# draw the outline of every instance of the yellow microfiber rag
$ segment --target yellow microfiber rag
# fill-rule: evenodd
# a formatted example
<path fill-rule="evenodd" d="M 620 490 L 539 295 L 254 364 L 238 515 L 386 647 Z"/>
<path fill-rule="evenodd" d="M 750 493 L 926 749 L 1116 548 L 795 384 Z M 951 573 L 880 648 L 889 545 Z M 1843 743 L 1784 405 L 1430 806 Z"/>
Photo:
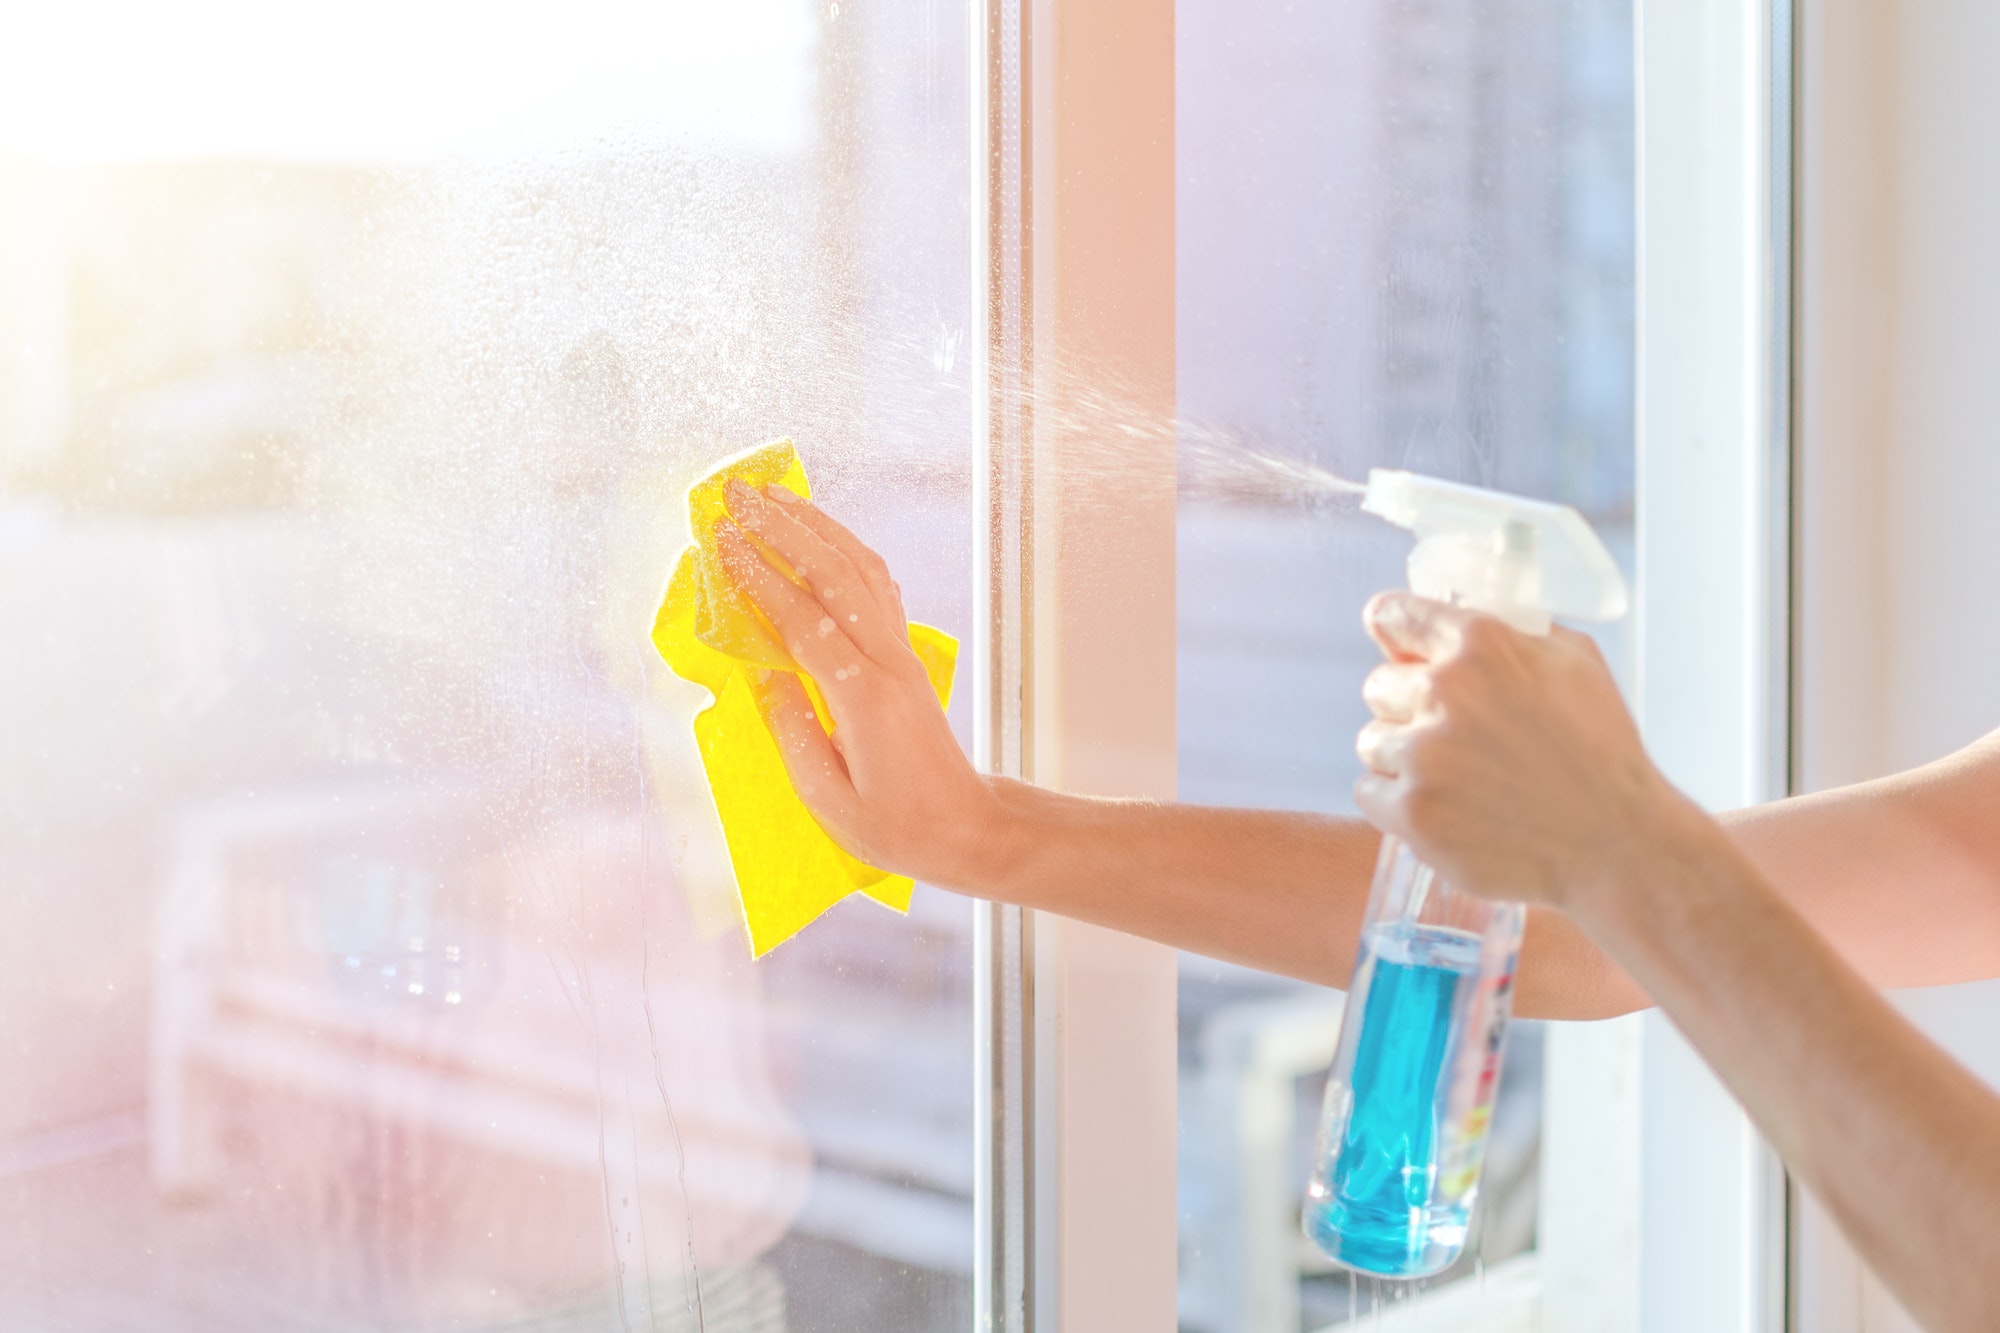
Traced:
<path fill-rule="evenodd" d="M 823 724 L 831 725 L 817 686 L 797 665 L 752 601 L 732 584 L 723 570 L 714 534 L 715 524 L 728 513 L 724 490 L 732 478 L 758 490 L 776 484 L 809 499 L 807 477 L 790 439 L 782 439 L 727 459 L 689 489 L 688 504 L 694 544 L 681 553 L 651 633 L 659 653 L 676 674 L 707 689 L 715 699 L 693 719 L 695 735 L 734 870 L 753 956 L 761 956 L 791 937 L 848 894 L 858 891 L 899 912 L 908 911 L 913 881 L 867 866 L 838 847 L 817 824 L 790 784 L 778 746 L 756 706 L 752 683 L 770 669 L 797 673 Z M 953 637 L 929 626 L 909 624 L 910 640 L 943 706 L 949 701 L 958 644 Z"/>

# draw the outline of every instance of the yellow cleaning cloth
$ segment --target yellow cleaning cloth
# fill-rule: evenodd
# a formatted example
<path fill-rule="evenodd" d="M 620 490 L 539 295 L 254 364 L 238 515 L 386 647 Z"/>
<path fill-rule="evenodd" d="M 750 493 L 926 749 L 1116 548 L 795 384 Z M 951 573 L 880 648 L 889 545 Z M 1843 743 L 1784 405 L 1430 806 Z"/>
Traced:
<path fill-rule="evenodd" d="M 724 488 L 734 478 L 757 490 L 775 483 L 809 499 L 810 484 L 789 438 L 729 458 L 689 489 L 689 514 L 694 542 L 677 561 L 651 635 L 658 650 L 675 674 L 705 687 L 715 699 L 693 719 L 695 735 L 730 854 L 753 956 L 761 956 L 794 935 L 846 895 L 858 891 L 900 912 L 908 910 L 913 881 L 869 867 L 839 848 L 816 823 L 790 784 L 780 752 L 757 708 L 752 685 L 771 669 L 798 673 L 823 724 L 831 724 L 818 688 L 791 657 L 753 602 L 730 582 L 721 564 L 713 528 L 728 512 Z M 943 706 L 949 701 L 958 644 L 951 635 L 911 622 L 909 638 Z"/>

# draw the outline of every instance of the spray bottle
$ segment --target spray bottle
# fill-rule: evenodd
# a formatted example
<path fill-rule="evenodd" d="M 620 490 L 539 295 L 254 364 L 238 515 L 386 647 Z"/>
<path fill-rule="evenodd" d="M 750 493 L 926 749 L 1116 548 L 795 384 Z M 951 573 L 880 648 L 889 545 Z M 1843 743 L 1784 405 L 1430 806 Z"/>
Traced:
<path fill-rule="evenodd" d="M 1383 838 L 1334 1060 L 1328 1075 L 1314 1173 L 1307 1188 L 1303 1221 L 1307 1236 L 1329 1259 L 1377 1277 L 1416 1278 L 1439 1272 L 1457 1258 L 1466 1243 L 1484 1158 L 1526 908 L 1520 904 L 1486 900 L 1452 889 L 1393 836 Z M 1617 567 L 1588 523 L 1572 508 L 1378 468 L 1370 474 L 1362 508 L 1413 532 L 1419 540 L 1408 560 L 1409 588 L 1420 595 L 1486 612 L 1529 634 L 1546 634 L 1553 617 L 1613 621 L 1626 611 L 1627 591 Z"/>

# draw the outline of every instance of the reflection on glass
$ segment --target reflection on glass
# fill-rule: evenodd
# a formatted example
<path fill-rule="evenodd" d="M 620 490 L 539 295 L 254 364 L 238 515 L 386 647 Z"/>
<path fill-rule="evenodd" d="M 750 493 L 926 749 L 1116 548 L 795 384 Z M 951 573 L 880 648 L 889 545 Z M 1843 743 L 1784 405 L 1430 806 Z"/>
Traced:
<path fill-rule="evenodd" d="M 1183 423 L 1358 478 L 1371 466 L 1396 467 L 1576 504 L 1630 571 L 1632 496 L 1632 77 L 1630 7 L 1615 0 L 1514 0 L 1484 7 L 1387 0 L 1321 6 L 1181 0 L 1177 7 L 1178 397 Z M 1355 512 L 1216 482 L 1212 470 L 1184 468 L 1179 513 L 1179 784 L 1183 800 L 1349 813 L 1362 678 L 1378 658 L 1358 622 L 1367 595 L 1402 582 L 1408 537 Z M 1299 1239 L 1298 1212 L 1322 1081 L 1338 1028 L 1338 993 L 1184 956 L 1181 1004 L 1181 1325 L 1193 1333 L 1293 1333 L 1408 1304 L 1411 1296 L 1330 1270 Z M 1533 1248 L 1542 1050 L 1536 1024 L 1513 1025 L 1476 1232 L 1465 1259 L 1428 1289 Z M 1622 670 L 1624 643 L 1613 626 L 1605 646 Z"/>
<path fill-rule="evenodd" d="M 725 453 L 786 433 L 799 438 L 828 502 L 890 556 L 915 616 L 965 632 L 971 581 L 967 449 L 964 27 L 960 11 L 926 3 L 844 8 L 793 1 L 729 7 L 594 3 L 497 26 L 484 8 L 291 11 L 254 20 L 234 6 L 38 17 L 38 70 L 0 83 L 0 692 L 0 1231 L 0 1325 L 10 1329 L 959 1330 L 970 1320 L 971 1218 L 970 909 L 922 887 L 909 917 L 849 901 L 762 964 L 750 964 L 687 722 L 700 698 L 656 660 L 646 630 L 685 525 L 681 488 Z"/>

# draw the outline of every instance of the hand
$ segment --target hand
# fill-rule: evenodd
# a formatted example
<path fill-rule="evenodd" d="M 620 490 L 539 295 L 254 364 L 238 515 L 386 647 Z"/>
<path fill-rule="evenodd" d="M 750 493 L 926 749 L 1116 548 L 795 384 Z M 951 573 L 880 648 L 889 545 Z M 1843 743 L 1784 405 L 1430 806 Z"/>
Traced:
<path fill-rule="evenodd" d="M 822 828 L 849 853 L 878 868 L 956 887 L 980 851 L 997 812 L 993 794 L 961 750 L 909 640 L 900 591 L 882 557 L 811 503 L 776 485 L 759 492 L 733 481 L 727 492 L 733 523 L 717 524 L 718 545 L 725 569 L 770 621 L 787 649 L 815 682 L 835 725 L 830 733 L 820 724 L 798 676 L 775 670 L 756 686 L 757 703 L 783 755 L 793 786 Z M 790 580 L 744 534 L 747 530 L 779 555 L 804 582 Z"/>
<path fill-rule="evenodd" d="M 1356 750 L 1369 771 L 1355 784 L 1357 806 L 1374 825 L 1405 840 L 1452 883 L 1478 895 L 1576 908 L 1592 893 L 1634 879 L 1624 871 L 1691 808 L 1654 768 L 1595 643 L 1562 627 L 1541 638 L 1524 634 L 1491 617 L 1400 592 L 1376 596 L 1363 615 L 1369 631 L 1390 660 L 1369 675 L 1363 693 L 1375 717 L 1360 733 Z"/>

